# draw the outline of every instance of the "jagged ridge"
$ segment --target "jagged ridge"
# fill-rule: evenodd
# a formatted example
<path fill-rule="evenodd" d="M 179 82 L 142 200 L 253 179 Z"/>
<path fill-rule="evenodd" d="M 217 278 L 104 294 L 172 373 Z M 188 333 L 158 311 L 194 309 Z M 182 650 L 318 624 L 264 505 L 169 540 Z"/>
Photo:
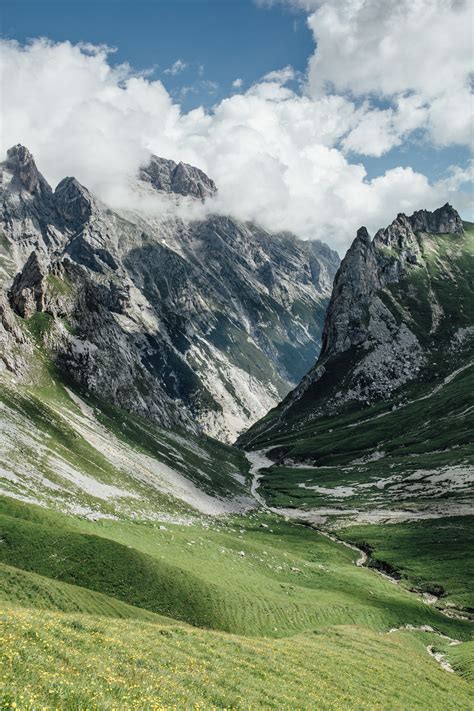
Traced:
<path fill-rule="evenodd" d="M 242 442 L 254 444 L 270 430 L 282 432 L 286 427 L 296 432 L 313 419 L 393 399 L 395 405 L 406 396 L 406 388 L 416 382 L 427 383 L 448 375 L 468 357 L 474 331 L 474 317 L 472 308 L 473 238 L 469 225 L 465 228 L 457 212 L 448 204 L 432 212 L 421 210 L 409 217 L 400 213 L 388 228 L 379 230 L 372 241 L 365 227 L 359 230 L 336 275 L 324 326 L 321 352 L 317 362 L 294 391 L 266 418 L 242 437 Z"/>
<path fill-rule="evenodd" d="M 138 215 L 111 211 L 73 177 L 64 178 L 53 191 L 39 172 L 30 153 L 23 146 L 12 147 L 2 168 L 1 203 L 5 253 L 4 278 L 12 308 L 27 322 L 40 313 L 50 316 L 41 344 L 64 372 L 85 390 L 136 413 L 152 417 L 165 426 L 179 425 L 199 429 L 228 440 L 277 402 L 305 372 L 319 350 L 322 321 L 338 259 L 336 254 L 320 242 L 301 242 L 289 234 L 271 235 L 254 225 L 238 223 L 230 217 L 212 216 L 198 223 L 176 218 L 150 219 Z M 162 193 L 173 192 L 173 200 L 210 198 L 217 188 L 199 169 L 152 157 L 149 167 L 141 169 L 140 176 Z M 16 270 L 21 273 L 11 282 Z"/>

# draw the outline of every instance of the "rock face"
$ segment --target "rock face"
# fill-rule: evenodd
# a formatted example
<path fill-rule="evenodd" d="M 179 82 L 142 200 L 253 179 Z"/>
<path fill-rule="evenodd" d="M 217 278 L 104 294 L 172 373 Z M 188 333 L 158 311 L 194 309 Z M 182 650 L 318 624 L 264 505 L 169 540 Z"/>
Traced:
<path fill-rule="evenodd" d="M 195 223 L 174 217 L 153 217 L 109 210 L 73 177 L 63 179 L 53 192 L 37 169 L 29 151 L 18 146 L 11 150 L 2 168 L 0 202 L 3 236 L 0 242 L 0 265 L 4 291 L 8 291 L 10 304 L 26 327 L 41 314 L 47 315 L 47 328 L 42 328 L 42 346 L 60 369 L 86 390 L 127 410 L 155 418 L 160 424 L 203 430 L 228 442 L 275 404 L 304 374 L 319 352 L 324 316 L 339 258 L 322 242 L 302 242 L 289 234 L 272 235 L 252 224 L 244 224 L 217 214 Z M 214 183 L 199 169 L 153 157 L 148 168 L 140 170 L 140 181 L 173 201 L 210 199 L 216 189 Z"/>
<path fill-rule="evenodd" d="M 27 372 L 29 365 L 29 360 L 32 356 L 33 352 L 33 346 L 30 340 L 18 324 L 13 311 L 4 293 L 0 291 L 0 371 L 7 370 L 14 374 L 22 376 Z"/>
<path fill-rule="evenodd" d="M 9 295 L 11 305 L 14 309 L 22 318 L 27 319 L 34 315 L 35 313 L 44 311 L 45 304 L 44 299 L 46 289 L 44 282 L 47 273 L 47 269 L 43 264 L 37 252 L 33 251 L 27 261 L 22 271 L 17 274 L 13 282 Z"/>
<path fill-rule="evenodd" d="M 52 191 L 50 187 L 38 170 L 32 155 L 24 146 L 19 144 L 7 150 L 7 155 L 6 166 L 11 173 L 12 179 L 12 185 L 17 188 L 20 192 L 25 191 L 33 195 L 39 195 L 45 200 L 51 197 Z"/>
<path fill-rule="evenodd" d="M 393 320 L 377 293 L 393 284 L 398 283 L 407 275 L 424 266 L 423 250 L 418 237 L 419 233 L 463 235 L 463 226 L 458 214 L 449 204 L 431 213 L 424 210 L 416 212 L 410 217 L 400 213 L 389 227 L 377 231 L 373 243 L 365 227 L 359 229 L 356 238 L 341 265 L 336 277 L 325 323 L 320 358 L 340 353 L 364 344 L 369 347 L 371 340 L 381 343 L 388 341 L 388 332 L 395 338 L 400 329 L 405 332 L 403 322 L 396 332 L 393 328 Z M 416 349 L 415 342 L 412 338 L 412 345 Z"/>
<path fill-rule="evenodd" d="M 184 196 L 190 196 L 202 199 L 213 196 L 217 190 L 215 183 L 201 170 L 191 165 L 180 162 L 178 164 L 171 160 L 158 157 L 153 154 L 147 167 L 141 167 L 139 175 L 141 180 L 151 183 L 156 190 L 168 193 L 175 193 Z"/>
<path fill-rule="evenodd" d="M 472 300 L 473 258 L 471 229 L 465 230 L 458 213 L 447 204 L 433 212 L 421 210 L 409 217 L 401 213 L 387 228 L 378 231 L 372 241 L 365 227 L 360 228 L 336 275 L 324 326 L 321 352 L 315 365 L 265 422 L 256 424 L 242 439 L 245 444 L 274 426 L 281 431 L 286 425 L 296 430 L 312 419 L 370 405 L 382 400 L 394 400 L 394 404 L 405 395 L 407 386 L 417 381 L 426 382 L 455 367 L 457 355 L 460 363 L 468 351 L 474 329 Z M 463 346 L 454 348 L 460 337 Z"/>

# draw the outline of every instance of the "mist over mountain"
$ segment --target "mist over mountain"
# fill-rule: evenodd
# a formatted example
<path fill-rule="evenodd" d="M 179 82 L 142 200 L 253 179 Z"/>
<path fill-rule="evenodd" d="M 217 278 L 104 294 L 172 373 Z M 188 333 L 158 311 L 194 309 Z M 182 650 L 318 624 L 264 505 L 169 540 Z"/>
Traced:
<path fill-rule="evenodd" d="M 47 319 L 45 345 L 57 366 L 84 390 L 138 414 L 147 415 L 166 426 L 181 425 L 231 442 L 240 431 L 267 412 L 302 377 L 319 352 L 324 314 L 339 261 L 337 254 L 319 241 L 301 241 L 287 232 L 273 235 L 253 224 L 245 224 L 217 214 L 199 220 L 179 217 L 180 199 L 199 203 L 217 192 L 213 181 L 195 167 L 154 157 L 141 171 L 135 185 L 136 195 L 150 199 L 156 191 L 161 200 L 152 215 L 110 210 L 73 177 L 64 178 L 53 191 L 39 171 L 28 149 L 15 145 L 2 165 L 2 272 L 11 307 L 24 319 Z"/>

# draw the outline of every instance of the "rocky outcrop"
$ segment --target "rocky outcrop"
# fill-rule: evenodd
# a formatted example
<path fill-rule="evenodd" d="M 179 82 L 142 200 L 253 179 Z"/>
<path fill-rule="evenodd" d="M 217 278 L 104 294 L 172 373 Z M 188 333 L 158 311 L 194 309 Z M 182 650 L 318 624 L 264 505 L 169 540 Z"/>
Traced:
<path fill-rule="evenodd" d="M 228 441 L 278 401 L 302 376 L 319 352 L 324 313 L 339 260 L 336 253 L 320 242 L 302 242 L 289 234 L 270 234 L 253 224 L 243 224 L 224 216 L 212 216 L 197 223 L 171 217 L 159 220 L 126 212 L 115 212 L 100 203 L 75 178 L 64 178 L 43 202 L 40 193 L 28 194 L 23 183 L 15 183 L 10 169 L 5 162 L 2 201 L 4 233 L 20 271 L 9 288 L 11 306 L 26 322 L 40 311 L 51 317 L 42 333 L 43 345 L 56 364 L 83 388 L 130 411 L 152 417 L 163 424 L 199 429 Z M 147 187 L 168 194 L 171 204 L 184 198 L 201 199 L 215 192 L 214 183 L 198 169 L 155 158 L 151 161 Z"/>
<path fill-rule="evenodd" d="M 153 154 L 148 165 L 140 169 L 139 176 L 141 180 L 151 183 L 156 190 L 168 193 L 173 193 L 185 196 L 189 196 L 203 200 L 214 195 L 217 189 L 215 183 L 204 172 L 197 168 L 185 163 L 176 163 L 171 160 L 158 157 Z"/>
<path fill-rule="evenodd" d="M 0 291 L 0 371 L 5 370 L 18 376 L 25 376 L 30 368 L 29 361 L 33 353 L 33 344 L 25 331 L 20 326 L 11 307 L 5 294 Z"/>
<path fill-rule="evenodd" d="M 31 317 L 34 313 L 44 311 L 45 303 L 44 301 L 46 288 L 45 283 L 47 272 L 46 266 L 42 261 L 37 252 L 33 251 L 27 261 L 22 271 L 16 275 L 8 295 L 11 304 L 14 309 L 22 318 L 27 319 Z"/>
<path fill-rule="evenodd" d="M 436 234 L 462 234 L 463 230 L 463 224 L 459 215 L 448 202 L 445 205 L 432 212 L 425 210 L 416 211 L 409 219 L 411 228 L 414 233 L 420 232 Z M 398 217 L 404 217 L 403 215 Z"/>
<path fill-rule="evenodd" d="M 367 342 L 371 335 L 375 337 L 382 327 L 377 315 L 383 312 L 382 322 L 390 321 L 390 311 L 374 294 L 393 283 L 397 283 L 407 275 L 411 269 L 424 264 L 419 234 L 463 234 L 463 226 L 459 214 L 447 204 L 433 212 L 421 210 L 408 217 L 402 213 L 386 228 L 379 230 L 372 241 L 365 227 L 359 229 L 356 238 L 343 260 L 336 276 L 323 332 L 321 359 L 330 354 L 336 354 Z M 387 340 L 384 333 L 379 333 L 378 340 Z M 377 308 L 373 305 L 379 301 Z"/>
<path fill-rule="evenodd" d="M 0 287 L 24 265 L 32 250 L 38 250 L 46 259 L 50 252 L 62 249 L 67 241 L 67 230 L 62 220 L 57 213 L 52 189 L 37 168 L 31 153 L 24 146 L 18 145 L 8 150 L 6 162 L 0 164 L 0 231 L 6 240 L 10 262 L 8 271 L 4 273 L 0 272 Z"/>
<path fill-rule="evenodd" d="M 38 170 L 33 157 L 29 150 L 22 145 L 18 144 L 7 151 L 6 167 L 10 170 L 12 177 L 12 186 L 21 191 L 26 191 L 32 195 L 39 195 L 44 200 L 48 200 L 52 194 L 52 189 Z"/>
<path fill-rule="evenodd" d="M 67 177 L 60 181 L 54 192 L 54 199 L 56 210 L 63 220 L 77 229 L 91 217 L 93 210 L 93 199 L 88 190 L 84 187 L 73 177 Z"/>

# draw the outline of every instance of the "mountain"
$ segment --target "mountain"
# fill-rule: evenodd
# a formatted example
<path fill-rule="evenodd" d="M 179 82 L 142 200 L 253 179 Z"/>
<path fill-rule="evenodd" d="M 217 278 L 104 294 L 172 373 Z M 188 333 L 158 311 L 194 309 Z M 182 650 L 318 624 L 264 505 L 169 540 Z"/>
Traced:
<path fill-rule="evenodd" d="M 359 230 L 336 275 L 324 326 L 321 351 L 316 363 L 301 382 L 265 420 L 255 425 L 245 440 L 271 429 L 282 429 L 287 425 L 298 429 L 297 419 L 304 416 L 306 422 L 317 417 L 365 408 L 382 401 L 392 400 L 395 406 L 406 398 L 407 390 L 415 381 L 419 384 L 435 382 L 462 364 L 471 352 L 474 333 L 474 318 L 472 296 L 473 260 L 472 227 L 463 224 L 456 211 L 447 204 L 432 213 L 422 210 L 409 217 L 400 213 L 388 228 L 379 230 L 372 241 L 365 227 Z"/>
<path fill-rule="evenodd" d="M 474 321 L 474 225 L 462 222 L 454 208 L 447 204 L 431 213 L 422 209 L 409 217 L 401 213 L 387 228 L 379 230 L 372 240 L 362 227 L 338 269 L 323 331 L 322 348 L 316 364 L 286 398 L 238 440 L 243 448 L 266 451 L 270 467 L 261 481 L 268 500 L 274 505 L 310 509 L 315 517 L 343 517 L 349 520 L 390 520 L 473 512 L 472 487 L 474 476 L 472 449 L 473 412 L 472 408 Z"/>
<path fill-rule="evenodd" d="M 2 297 L 2 348 L 4 364 L 27 377 L 28 369 L 15 344 L 26 339 L 24 325 L 38 333 L 43 347 L 63 374 L 84 391 L 165 426 L 179 426 L 229 441 L 269 409 L 302 377 L 319 351 L 324 314 L 339 261 L 337 254 L 319 241 L 303 242 L 286 233 L 273 235 L 252 224 L 244 224 L 226 216 L 211 213 L 200 219 L 182 218 L 166 209 L 151 216 L 134 211 L 113 211 L 99 201 L 73 177 L 64 178 L 53 191 L 39 171 L 31 154 L 22 146 L 14 146 L 2 165 L 0 269 L 9 303 Z M 149 165 L 141 169 L 134 186 L 138 194 L 154 195 L 178 207 L 182 201 L 211 202 L 217 190 L 212 180 L 195 167 L 152 156 Z"/>
<path fill-rule="evenodd" d="M 472 567 L 473 525 L 466 513 L 471 395 L 466 357 L 469 269 L 473 231 L 416 235 L 424 241 L 419 263 L 439 302 L 436 336 L 448 349 L 449 332 L 456 346 L 440 371 L 419 365 L 432 379 L 417 384 L 409 379 L 384 395 L 379 382 L 336 404 L 326 393 L 318 399 L 309 387 L 315 412 L 304 422 L 296 393 L 287 398 L 278 431 L 258 425 L 260 436 L 246 446 L 265 448 L 265 452 L 245 452 L 194 431 L 210 425 L 203 402 L 206 394 L 243 421 L 239 404 L 252 393 L 257 413 L 268 381 L 284 390 L 316 355 L 334 255 L 321 244 L 301 244 L 289 235 L 272 235 L 215 214 L 197 221 L 110 211 L 72 177 L 51 190 L 24 149 L 16 148 L 4 166 L 0 309 L 0 594 L 2 637 L 0 706 L 11 708 L 249 708 L 307 709 L 330 708 L 470 709 L 472 587 L 467 572 Z M 423 332 L 417 309 L 419 280 L 411 281 L 412 256 L 398 279 L 386 287 L 366 286 L 372 257 L 341 265 L 328 317 L 323 355 L 336 392 L 342 392 L 344 374 L 336 367 L 346 342 L 361 359 L 371 352 L 358 343 L 363 326 L 376 351 L 398 332 L 385 330 L 384 289 L 391 289 L 427 359 L 434 357 L 432 317 Z M 183 198 L 202 208 L 216 190 L 191 168 L 152 158 L 155 185 L 138 180 L 136 190 L 179 206 Z M 379 515 L 388 520 L 401 513 L 416 520 L 402 524 L 341 527 L 341 510 L 350 525 L 355 517 Z M 246 393 L 237 378 L 236 358 L 251 385 Z M 433 242 L 437 256 L 428 270 L 425 246 Z M 393 398 L 418 388 L 393 408 Z M 223 362 L 237 380 L 223 379 Z M 449 305 L 454 292 L 461 307 Z M 288 375 L 272 381 L 281 368 Z M 345 320 L 346 306 L 355 317 Z"/>

